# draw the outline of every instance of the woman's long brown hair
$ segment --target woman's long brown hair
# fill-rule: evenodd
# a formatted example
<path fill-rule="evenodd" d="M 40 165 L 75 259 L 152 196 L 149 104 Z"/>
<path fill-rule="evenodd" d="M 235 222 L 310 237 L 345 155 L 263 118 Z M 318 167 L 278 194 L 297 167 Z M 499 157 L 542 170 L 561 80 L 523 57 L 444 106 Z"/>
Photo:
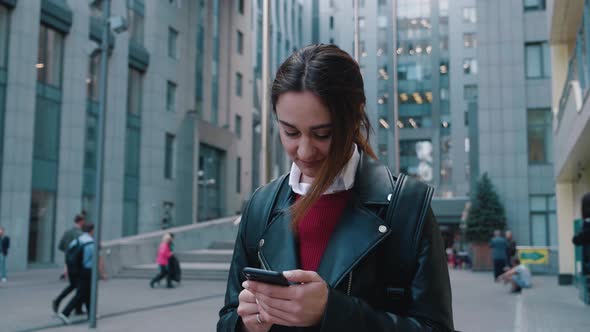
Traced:
<path fill-rule="evenodd" d="M 317 44 L 305 47 L 292 54 L 279 68 L 272 86 L 271 97 L 273 109 L 276 114 L 276 107 L 279 97 L 286 92 L 298 92 L 309 91 L 318 97 L 330 112 L 332 124 L 332 138 L 328 154 L 312 184 L 310 191 L 294 204 L 291 209 L 293 231 L 297 232 L 297 226 L 299 221 L 316 201 L 330 186 L 346 164 L 352 155 L 353 144 L 356 143 L 359 149 L 373 158 L 377 159 L 368 141 L 371 126 L 365 111 L 366 100 L 362 76 L 357 62 L 347 53 L 334 45 Z"/>

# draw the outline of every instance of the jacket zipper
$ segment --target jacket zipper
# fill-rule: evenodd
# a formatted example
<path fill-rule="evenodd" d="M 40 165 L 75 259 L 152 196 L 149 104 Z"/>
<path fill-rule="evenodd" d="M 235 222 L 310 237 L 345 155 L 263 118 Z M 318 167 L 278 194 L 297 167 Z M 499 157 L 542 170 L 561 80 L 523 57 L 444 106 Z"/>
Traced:
<path fill-rule="evenodd" d="M 269 270 L 266 264 L 265 264 L 261 254 L 260 250 L 258 250 L 257 253 L 258 258 L 261 265 L 262 269 L 267 270 Z"/>
<path fill-rule="evenodd" d="M 351 294 L 352 280 L 353 274 L 352 269 L 350 273 L 349 272 L 349 277 L 347 291 L 347 295 L 350 296 Z"/>

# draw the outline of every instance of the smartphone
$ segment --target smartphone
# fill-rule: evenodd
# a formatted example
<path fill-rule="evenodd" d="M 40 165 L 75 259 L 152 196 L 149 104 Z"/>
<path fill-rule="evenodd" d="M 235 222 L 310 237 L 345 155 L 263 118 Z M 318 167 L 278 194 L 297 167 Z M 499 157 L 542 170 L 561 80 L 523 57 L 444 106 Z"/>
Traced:
<path fill-rule="evenodd" d="M 286 278 L 285 278 L 281 272 L 266 270 L 259 269 L 250 267 L 244 267 L 243 272 L 244 276 L 249 280 L 282 286 L 289 286 L 290 284 Z"/>

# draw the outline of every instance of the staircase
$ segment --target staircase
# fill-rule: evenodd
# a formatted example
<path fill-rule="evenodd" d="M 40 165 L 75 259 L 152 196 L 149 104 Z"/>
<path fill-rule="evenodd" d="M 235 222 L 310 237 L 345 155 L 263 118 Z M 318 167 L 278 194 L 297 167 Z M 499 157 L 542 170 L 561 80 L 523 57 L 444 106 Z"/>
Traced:
<path fill-rule="evenodd" d="M 183 280 L 227 280 L 233 251 L 234 243 L 233 241 L 214 242 L 208 249 L 206 249 L 178 252 L 176 254 L 181 266 Z M 156 263 L 126 267 L 115 277 L 120 278 L 149 279 L 153 278 L 158 271 L 158 267 Z"/>

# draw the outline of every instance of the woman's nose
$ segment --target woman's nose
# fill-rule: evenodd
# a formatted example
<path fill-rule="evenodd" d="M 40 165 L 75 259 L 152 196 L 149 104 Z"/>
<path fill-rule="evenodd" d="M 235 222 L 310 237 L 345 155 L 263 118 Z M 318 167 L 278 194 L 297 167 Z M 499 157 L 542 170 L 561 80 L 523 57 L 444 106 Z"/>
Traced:
<path fill-rule="evenodd" d="M 313 146 L 312 142 L 309 138 L 303 137 L 300 141 L 298 146 L 297 153 L 298 158 L 304 161 L 312 161 L 314 153 L 315 153 L 315 149 Z"/>

